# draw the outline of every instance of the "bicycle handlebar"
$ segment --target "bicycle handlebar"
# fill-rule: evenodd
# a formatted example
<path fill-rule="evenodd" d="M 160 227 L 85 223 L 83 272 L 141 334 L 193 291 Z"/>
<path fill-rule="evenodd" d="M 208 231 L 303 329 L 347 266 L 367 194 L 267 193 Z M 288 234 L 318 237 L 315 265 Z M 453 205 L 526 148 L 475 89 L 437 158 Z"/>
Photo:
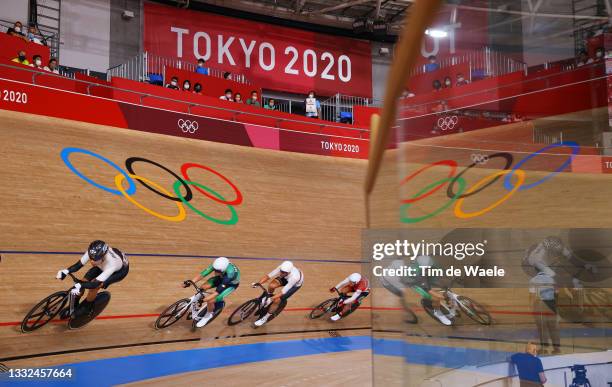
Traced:
<path fill-rule="evenodd" d="M 266 288 L 261 284 L 258 281 L 256 284 L 255 282 L 255 287 L 259 287 L 260 288 L 265 292 L 267 293 L 268 292 Z"/>
<path fill-rule="evenodd" d="M 196 283 L 195 283 L 191 280 L 186 280 L 185 279 L 184 284 L 186 283 L 194 287 L 198 293 L 203 293 L 204 291 L 199 287 L 198 287 Z"/>
<path fill-rule="evenodd" d="M 80 283 L 84 282 L 84 281 L 76 277 L 76 276 L 69 272 L 68 275 L 72 278 L 75 283 Z"/>

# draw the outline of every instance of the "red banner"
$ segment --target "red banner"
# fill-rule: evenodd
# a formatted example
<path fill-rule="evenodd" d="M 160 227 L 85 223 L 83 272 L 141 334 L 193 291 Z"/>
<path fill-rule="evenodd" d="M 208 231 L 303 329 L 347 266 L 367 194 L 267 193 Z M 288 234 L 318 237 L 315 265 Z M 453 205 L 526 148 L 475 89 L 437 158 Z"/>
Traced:
<path fill-rule="evenodd" d="M 310 90 L 315 90 L 320 95 L 332 95 L 338 93 L 367 97 L 372 96 L 371 57 L 371 47 L 368 41 L 339 37 L 202 12 L 181 9 L 145 2 L 145 25 L 144 42 L 145 50 L 153 54 L 194 62 L 199 58 L 204 58 L 212 67 L 246 75 L 252 82 L 267 89 L 305 94 Z"/>

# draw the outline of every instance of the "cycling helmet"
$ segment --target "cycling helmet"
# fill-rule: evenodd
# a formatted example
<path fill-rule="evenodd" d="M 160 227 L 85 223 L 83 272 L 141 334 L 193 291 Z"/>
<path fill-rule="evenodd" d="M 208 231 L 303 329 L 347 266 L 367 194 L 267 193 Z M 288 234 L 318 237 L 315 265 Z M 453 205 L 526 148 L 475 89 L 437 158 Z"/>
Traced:
<path fill-rule="evenodd" d="M 429 256 L 425 255 L 421 255 L 416 258 L 416 260 L 419 266 L 430 266 L 430 267 L 434 265 L 433 259 Z"/>
<path fill-rule="evenodd" d="M 88 248 L 88 254 L 89 258 L 93 261 L 98 261 L 102 259 L 107 252 L 108 250 L 108 246 L 104 241 L 98 240 L 94 240 L 96 241 L 91 242 Z"/>
<path fill-rule="evenodd" d="M 361 279 L 362 278 L 361 274 L 357 273 L 352 273 L 349 277 L 349 281 L 353 283 L 358 283 Z"/>
<path fill-rule="evenodd" d="M 221 272 L 225 272 L 229 264 L 229 259 L 225 257 L 218 257 L 213 263 L 213 267 L 215 271 Z"/>
<path fill-rule="evenodd" d="M 292 262 L 290 261 L 284 261 L 280 266 L 280 271 L 284 273 L 289 273 L 293 270 L 294 266 Z"/>
<path fill-rule="evenodd" d="M 562 241 L 559 237 L 553 236 L 548 236 L 541 242 L 547 251 L 555 252 L 560 253 L 563 249 L 564 246 Z"/>

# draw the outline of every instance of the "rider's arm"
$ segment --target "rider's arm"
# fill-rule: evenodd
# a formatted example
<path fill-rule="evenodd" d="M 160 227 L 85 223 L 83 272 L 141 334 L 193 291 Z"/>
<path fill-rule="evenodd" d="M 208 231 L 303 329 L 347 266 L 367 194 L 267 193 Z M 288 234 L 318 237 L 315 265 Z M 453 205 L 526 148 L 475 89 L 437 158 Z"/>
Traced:
<path fill-rule="evenodd" d="M 266 282 L 272 278 L 273 278 L 277 277 L 280 273 L 280 266 L 276 268 L 271 272 L 266 275 L 265 275 L 260 279 L 259 283 L 263 285 Z"/>
<path fill-rule="evenodd" d="M 77 262 L 68 268 L 69 273 L 73 273 L 79 270 L 88 262 L 89 258 L 88 254 L 86 252 Z"/>
<path fill-rule="evenodd" d="M 196 283 L 200 281 L 210 274 L 214 269 L 212 265 L 210 265 L 191 280 L 195 283 Z"/>
<path fill-rule="evenodd" d="M 362 291 L 358 289 L 353 293 L 351 297 L 343 301 L 343 304 L 347 305 L 352 303 L 361 295 Z"/>
<path fill-rule="evenodd" d="M 347 277 L 335 286 L 335 289 L 339 290 L 343 287 L 349 283 L 349 278 Z"/>

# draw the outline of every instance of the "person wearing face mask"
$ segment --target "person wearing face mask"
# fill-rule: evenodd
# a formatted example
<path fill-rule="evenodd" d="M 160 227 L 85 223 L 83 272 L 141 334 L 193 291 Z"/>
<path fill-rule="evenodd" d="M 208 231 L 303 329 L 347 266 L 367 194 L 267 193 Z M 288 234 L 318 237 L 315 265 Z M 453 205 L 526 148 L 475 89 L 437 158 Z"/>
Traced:
<path fill-rule="evenodd" d="M 452 86 L 452 79 L 448 76 L 447 75 L 444 79 L 443 87 L 446 88 L 451 88 Z"/>
<path fill-rule="evenodd" d="M 260 107 L 261 107 L 261 105 L 258 99 L 258 92 L 254 90 L 251 92 L 251 96 L 248 100 L 247 98 L 246 104 L 249 105 Z"/>
<path fill-rule="evenodd" d="M 202 87 L 200 83 L 196 83 L 194 86 L 194 90 L 193 93 L 195 94 L 202 95 Z"/>
<path fill-rule="evenodd" d="M 267 100 L 269 101 L 264 105 L 265 110 L 266 109 L 271 110 L 277 110 L 277 105 L 275 104 L 275 100 L 272 98 L 271 98 Z"/>
<path fill-rule="evenodd" d="M 235 93 L 234 96 L 234 102 L 237 103 L 242 103 L 240 104 L 244 103 L 241 96 L 241 93 Z"/>
<path fill-rule="evenodd" d="M 43 70 L 44 69 L 42 65 L 42 59 L 40 55 L 34 55 L 33 58 L 33 63 L 30 64 L 31 67 L 35 67 L 34 68 Z"/>
<path fill-rule="evenodd" d="M 20 50 L 22 51 L 19 51 L 18 56 L 12 59 L 12 63 L 13 62 L 19 63 L 25 65 L 30 65 L 30 63 L 27 59 L 26 53 L 24 50 Z"/>
<path fill-rule="evenodd" d="M 166 88 L 169 88 L 175 90 L 179 90 L 178 83 L 178 78 L 176 77 L 172 77 L 170 83 L 166 85 Z"/>
<path fill-rule="evenodd" d="M 456 86 L 460 86 L 469 84 L 469 80 L 465 79 L 462 73 L 458 73 L 456 76 Z"/>
<path fill-rule="evenodd" d="M 15 22 L 13 27 L 12 27 L 7 30 L 7 34 L 13 36 L 18 37 L 25 40 L 25 41 L 29 41 L 23 32 L 23 27 L 21 22 L 17 21 L 18 22 Z"/>
<path fill-rule="evenodd" d="M 306 117 L 315 118 L 319 118 L 320 116 L 321 107 L 320 102 L 316 99 L 315 92 L 311 90 L 308 94 L 308 96 L 305 101 L 305 113 Z"/>
<path fill-rule="evenodd" d="M 598 61 L 599 61 L 603 60 L 604 56 L 604 51 L 603 47 L 598 47 L 595 52 L 595 60 Z"/>
<path fill-rule="evenodd" d="M 183 91 L 189 92 L 191 87 L 190 85 L 190 81 L 189 80 L 185 80 L 183 84 Z"/>
<path fill-rule="evenodd" d="M 30 24 L 28 31 L 26 36 L 29 41 L 37 44 L 46 45 L 46 42 L 44 38 L 37 29 L 35 25 L 34 24 Z"/>
<path fill-rule="evenodd" d="M 51 58 L 48 63 L 48 65 L 44 67 L 44 70 L 47 71 L 57 74 L 59 74 L 60 73 L 58 67 L 57 59 L 53 58 Z"/>
<path fill-rule="evenodd" d="M 208 68 L 205 67 L 205 61 L 203 58 L 199 58 L 197 64 L 196 73 L 202 74 L 205 75 L 209 75 Z"/>
<path fill-rule="evenodd" d="M 232 102 L 234 101 L 233 98 L 233 93 L 231 89 L 226 89 L 224 93 L 219 99 Z"/>

